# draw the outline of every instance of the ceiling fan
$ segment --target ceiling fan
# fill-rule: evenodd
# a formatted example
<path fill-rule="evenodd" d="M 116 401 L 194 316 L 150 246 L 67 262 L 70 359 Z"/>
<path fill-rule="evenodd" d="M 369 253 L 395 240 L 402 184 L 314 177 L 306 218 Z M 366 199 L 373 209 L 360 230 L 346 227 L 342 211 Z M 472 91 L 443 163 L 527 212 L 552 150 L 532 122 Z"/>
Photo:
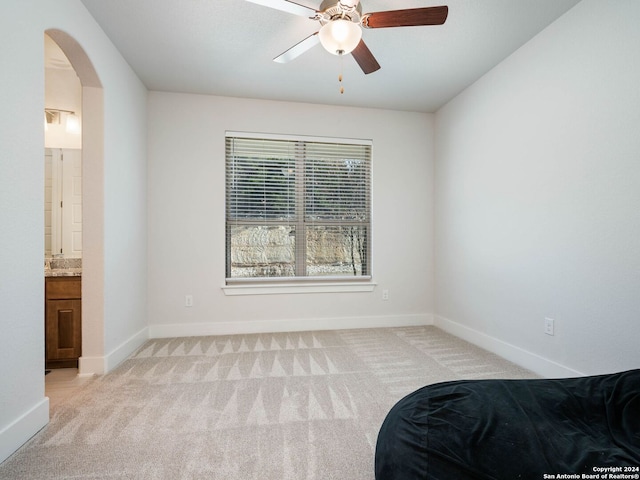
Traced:
<path fill-rule="evenodd" d="M 273 59 L 277 62 L 285 63 L 297 57 L 319 43 L 332 54 L 341 55 L 351 54 L 365 74 L 369 74 L 380 69 L 380 65 L 362 39 L 362 27 L 370 29 L 392 27 L 435 25 L 441 25 L 445 23 L 448 13 L 448 6 L 442 6 L 375 12 L 362 14 L 362 4 L 357 0 L 323 0 L 318 10 L 287 0 L 248 0 L 248 1 L 296 15 L 307 17 L 320 23 L 320 29 Z"/>

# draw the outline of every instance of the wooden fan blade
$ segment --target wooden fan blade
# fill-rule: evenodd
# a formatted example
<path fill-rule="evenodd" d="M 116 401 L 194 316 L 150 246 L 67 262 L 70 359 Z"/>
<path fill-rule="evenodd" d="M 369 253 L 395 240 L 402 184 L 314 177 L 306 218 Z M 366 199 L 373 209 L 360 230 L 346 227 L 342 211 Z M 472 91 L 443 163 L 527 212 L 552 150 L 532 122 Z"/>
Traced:
<path fill-rule="evenodd" d="M 273 59 L 275 62 L 282 63 L 286 63 L 292 60 L 313 47 L 319 43 L 319 39 L 318 32 L 315 33 L 306 38 Z"/>
<path fill-rule="evenodd" d="M 411 9 L 387 11 L 368 13 L 363 15 L 361 23 L 363 27 L 370 28 L 400 27 L 407 26 L 440 25 L 445 23 L 448 13 L 448 6 L 439 6 L 437 7 L 430 7 Z"/>
<path fill-rule="evenodd" d="M 358 64 L 365 74 L 369 74 L 375 72 L 381 68 L 377 61 L 369 49 L 366 45 L 363 40 L 360 40 L 358 46 L 352 51 L 352 55 Z"/>
<path fill-rule="evenodd" d="M 246 0 L 250 2 L 269 7 L 289 13 L 310 18 L 314 18 L 316 14 L 316 10 L 312 8 L 287 0 Z"/>

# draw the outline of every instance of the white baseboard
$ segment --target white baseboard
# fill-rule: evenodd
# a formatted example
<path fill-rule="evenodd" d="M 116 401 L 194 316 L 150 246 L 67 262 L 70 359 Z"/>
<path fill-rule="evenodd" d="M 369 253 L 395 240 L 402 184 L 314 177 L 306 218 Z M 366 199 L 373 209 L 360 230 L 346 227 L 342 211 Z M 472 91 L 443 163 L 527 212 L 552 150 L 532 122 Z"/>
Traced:
<path fill-rule="evenodd" d="M 329 318 L 284 320 L 252 321 L 222 322 L 152 325 L 149 326 L 149 338 L 161 338 L 218 335 L 266 333 L 344 329 L 379 328 L 404 326 L 433 325 L 433 318 L 431 314 L 416 314 L 414 315 L 402 315 L 359 317 Z"/>
<path fill-rule="evenodd" d="M 112 370 L 127 358 L 149 338 L 149 327 L 145 327 L 104 356 L 92 357 L 82 356 L 79 360 L 79 376 L 101 375 L 107 373 Z"/>
<path fill-rule="evenodd" d="M 105 359 L 106 373 L 112 370 L 125 360 L 149 339 L 148 331 L 148 327 L 145 327 L 122 343 L 108 354 Z"/>
<path fill-rule="evenodd" d="M 577 377 L 584 376 L 584 374 L 516 346 L 490 336 L 441 316 L 434 315 L 434 325 L 439 328 L 466 341 L 504 358 L 516 364 L 534 372 L 546 378 Z"/>
<path fill-rule="evenodd" d="M 49 420 L 49 401 L 48 397 L 44 397 L 41 401 L 1 431 L 0 432 L 0 464 L 31 438 L 35 434 L 48 424 Z"/>

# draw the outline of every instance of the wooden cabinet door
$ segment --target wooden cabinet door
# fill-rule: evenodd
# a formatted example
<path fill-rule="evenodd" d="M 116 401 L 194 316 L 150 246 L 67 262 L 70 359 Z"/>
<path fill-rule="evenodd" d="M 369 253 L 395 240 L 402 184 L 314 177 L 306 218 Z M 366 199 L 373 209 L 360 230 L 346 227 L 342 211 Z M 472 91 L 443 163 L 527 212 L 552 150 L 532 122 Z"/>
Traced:
<path fill-rule="evenodd" d="M 46 357 L 47 361 L 64 360 L 74 360 L 81 356 L 80 346 L 81 344 L 81 299 L 65 299 L 63 300 L 47 300 L 46 305 Z"/>

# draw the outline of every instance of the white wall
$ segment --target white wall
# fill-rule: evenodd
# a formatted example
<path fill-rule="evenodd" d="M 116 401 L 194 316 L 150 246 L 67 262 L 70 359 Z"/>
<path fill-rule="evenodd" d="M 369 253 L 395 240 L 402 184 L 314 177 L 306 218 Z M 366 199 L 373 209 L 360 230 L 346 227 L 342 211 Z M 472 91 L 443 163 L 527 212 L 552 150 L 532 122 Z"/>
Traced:
<path fill-rule="evenodd" d="M 436 252 L 436 324 L 550 376 L 574 373 L 594 374 L 640 367 L 640 133 L 640 2 L 629 0 L 610 2 L 584 0 L 437 113 L 436 194 L 435 246 Z M 555 336 L 543 334 L 544 317 L 555 318 Z"/>
<path fill-rule="evenodd" d="M 104 89 L 104 171 L 102 200 L 104 208 L 104 321 L 96 342 L 88 347 L 108 365 L 134 345 L 128 341 L 146 331 L 146 205 L 144 201 L 146 190 L 146 90 L 80 2 L 76 0 L 59 1 L 34 0 L 27 2 L 4 2 L 0 4 L 0 28 L 4 40 L 0 44 L 0 58 L 4 67 L 0 82 L 3 110 L 0 120 L 0 286 L 0 441 L 0 462 L 48 421 L 48 402 L 44 395 L 44 314 L 43 309 L 44 287 L 43 262 L 44 246 L 43 209 L 44 164 L 42 160 L 44 148 L 43 114 L 44 102 L 44 31 L 50 28 L 62 29 L 75 38 L 91 59 Z"/>
<path fill-rule="evenodd" d="M 109 370 L 122 361 L 148 338 L 147 333 L 147 148 L 146 138 L 147 132 L 147 90 L 124 61 L 119 55 L 113 58 L 113 65 L 104 67 L 114 75 L 98 70 L 104 85 L 105 133 L 104 138 L 104 181 L 105 198 L 104 221 L 105 340 L 104 344 L 105 370 Z"/>
<path fill-rule="evenodd" d="M 43 164 L 44 140 L 43 117 L 44 97 L 43 30 L 27 26 L 32 7 L 23 6 L 22 2 L 13 2 L 10 8 L 4 2 L 0 8 L 0 30 L 5 41 L 0 42 L 0 58 L 4 66 L 11 65 L 11 69 L 3 68 L 0 91 L 4 110 L 0 118 L 0 298 L 2 309 L 0 320 L 0 461 L 7 456 L 48 420 L 48 402 L 44 397 L 44 348 L 43 309 L 44 288 L 43 267 L 44 240 L 43 229 Z M 25 53 L 33 57 L 29 62 L 22 57 Z M 30 30 L 32 35 L 25 34 Z"/>
<path fill-rule="evenodd" d="M 242 99 L 150 92 L 148 116 L 149 162 L 148 168 L 149 204 L 148 310 L 151 336 L 162 336 L 354 327 L 430 322 L 433 305 L 432 209 L 433 115 Z M 221 288 L 225 282 L 224 180 L 225 130 L 372 139 L 373 187 L 373 218 L 372 259 L 373 279 L 378 285 L 373 292 L 226 296 Z M 184 307 L 184 294 L 193 294 L 194 307 Z M 390 300 L 382 301 L 382 289 L 389 289 Z"/>

